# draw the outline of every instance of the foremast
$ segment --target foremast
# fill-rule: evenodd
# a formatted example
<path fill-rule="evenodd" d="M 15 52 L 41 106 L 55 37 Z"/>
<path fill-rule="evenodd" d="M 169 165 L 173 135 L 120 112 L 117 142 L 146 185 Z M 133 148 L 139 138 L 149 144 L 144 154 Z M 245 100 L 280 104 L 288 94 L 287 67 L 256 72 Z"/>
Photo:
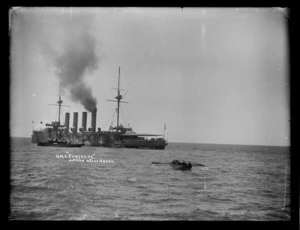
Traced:
<path fill-rule="evenodd" d="M 70 107 L 66 105 L 62 105 L 63 101 L 61 97 L 61 79 L 60 81 L 59 88 L 59 92 L 58 97 L 59 95 L 59 99 L 56 103 L 58 104 L 48 104 L 51 105 L 58 106 L 58 121 L 51 124 L 46 124 L 46 126 L 53 126 L 54 129 L 56 129 L 60 127 L 65 127 L 63 124 L 62 126 L 60 121 L 61 111 L 61 107 L 63 106 L 68 107 Z"/>

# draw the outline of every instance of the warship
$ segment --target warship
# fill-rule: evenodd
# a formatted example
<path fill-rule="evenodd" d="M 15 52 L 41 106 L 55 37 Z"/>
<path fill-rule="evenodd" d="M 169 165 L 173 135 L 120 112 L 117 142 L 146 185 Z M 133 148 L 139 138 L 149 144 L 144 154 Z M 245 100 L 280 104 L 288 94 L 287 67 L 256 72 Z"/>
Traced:
<path fill-rule="evenodd" d="M 168 144 L 164 137 L 164 134 L 135 133 L 131 127 L 124 127 L 120 122 L 120 103 L 128 103 L 121 100 L 124 98 L 120 93 L 120 68 L 119 66 L 118 77 L 118 87 L 116 88 L 117 92 L 117 96 L 112 100 L 106 100 L 117 104 L 117 108 L 115 110 L 117 113 L 117 121 L 116 126 L 111 125 L 108 131 L 102 131 L 100 127 L 96 130 L 97 107 L 91 111 L 91 127 L 87 129 L 87 112 L 82 112 L 82 127 L 78 130 L 78 112 L 73 112 L 73 128 L 69 129 L 70 113 L 65 113 L 65 121 L 64 125 L 61 125 L 59 120 L 58 123 L 52 122 L 51 127 L 42 131 L 33 131 L 32 142 L 36 143 L 38 139 L 49 139 L 43 142 L 51 143 L 49 141 L 54 139 L 51 136 L 50 140 L 47 136 L 57 133 L 60 140 L 71 144 L 71 140 L 80 146 L 85 145 L 99 147 L 122 148 L 137 148 L 160 149 L 164 149 Z M 60 109 L 61 103 L 61 97 L 58 102 Z M 53 132 L 54 129 L 60 132 Z"/>

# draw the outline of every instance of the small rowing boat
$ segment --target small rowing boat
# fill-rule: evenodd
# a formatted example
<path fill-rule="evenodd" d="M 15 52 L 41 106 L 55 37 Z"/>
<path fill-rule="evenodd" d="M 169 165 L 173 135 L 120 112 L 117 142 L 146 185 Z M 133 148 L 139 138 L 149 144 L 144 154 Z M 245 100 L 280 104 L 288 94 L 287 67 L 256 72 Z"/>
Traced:
<path fill-rule="evenodd" d="M 183 161 L 177 160 L 173 160 L 170 164 L 173 169 L 178 170 L 191 170 L 192 166 L 193 165 L 189 162 L 186 162 L 182 160 Z"/>

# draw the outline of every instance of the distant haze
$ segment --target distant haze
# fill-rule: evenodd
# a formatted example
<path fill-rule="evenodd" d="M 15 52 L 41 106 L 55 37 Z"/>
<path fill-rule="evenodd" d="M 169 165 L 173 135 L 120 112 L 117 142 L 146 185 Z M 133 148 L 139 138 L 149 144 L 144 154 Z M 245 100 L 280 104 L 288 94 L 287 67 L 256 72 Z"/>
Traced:
<path fill-rule="evenodd" d="M 11 45 L 10 49 L 11 79 L 10 97 L 11 109 L 10 131 L 12 136 L 30 136 L 33 128 L 39 128 L 41 123 L 57 120 L 57 108 L 48 104 L 57 102 L 59 85 L 64 103 L 72 107 L 63 107 L 63 112 L 74 112 L 91 111 L 97 106 L 97 126 L 105 130 L 112 124 L 116 105 L 105 100 L 116 97 L 116 91 L 111 89 L 117 86 L 118 68 L 121 68 L 121 94 L 126 92 L 125 100 L 130 104 L 122 104 L 120 116 L 122 125 L 131 126 L 137 132 L 162 134 L 166 123 L 165 137 L 171 142 L 182 142 L 261 145 L 290 145 L 290 132 L 288 36 L 287 32 L 288 20 L 288 10 L 279 8 L 107 8 L 15 8 L 10 13 L 10 33 Z"/>

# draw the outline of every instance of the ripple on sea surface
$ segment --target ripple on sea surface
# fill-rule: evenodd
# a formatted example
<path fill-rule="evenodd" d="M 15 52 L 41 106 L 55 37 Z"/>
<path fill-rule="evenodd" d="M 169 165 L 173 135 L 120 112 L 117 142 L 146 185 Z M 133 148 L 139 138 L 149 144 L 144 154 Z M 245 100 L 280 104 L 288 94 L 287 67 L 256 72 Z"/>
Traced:
<path fill-rule="evenodd" d="M 284 204 L 290 204 L 289 189 L 289 176 L 284 172 L 290 172 L 286 164 L 288 156 L 278 152 L 269 154 L 265 149 L 263 154 L 256 149 L 251 153 L 251 147 L 237 146 L 225 146 L 193 144 L 170 144 L 165 151 L 126 149 L 96 148 L 88 147 L 74 149 L 46 148 L 38 147 L 27 140 L 13 144 L 11 162 L 11 217 L 16 219 L 39 220 L 45 219 L 56 220 L 130 220 L 138 219 L 148 220 L 286 220 L 289 213 L 289 207 L 283 208 Z M 177 158 L 183 158 L 192 162 L 204 164 L 208 167 L 193 167 L 191 171 L 187 172 L 172 170 L 170 166 L 151 166 L 152 161 L 168 162 Z M 66 159 L 57 159 L 55 154 L 62 154 L 67 151 L 74 155 L 93 155 L 98 158 L 114 160 L 114 164 L 78 162 L 70 162 Z"/>

